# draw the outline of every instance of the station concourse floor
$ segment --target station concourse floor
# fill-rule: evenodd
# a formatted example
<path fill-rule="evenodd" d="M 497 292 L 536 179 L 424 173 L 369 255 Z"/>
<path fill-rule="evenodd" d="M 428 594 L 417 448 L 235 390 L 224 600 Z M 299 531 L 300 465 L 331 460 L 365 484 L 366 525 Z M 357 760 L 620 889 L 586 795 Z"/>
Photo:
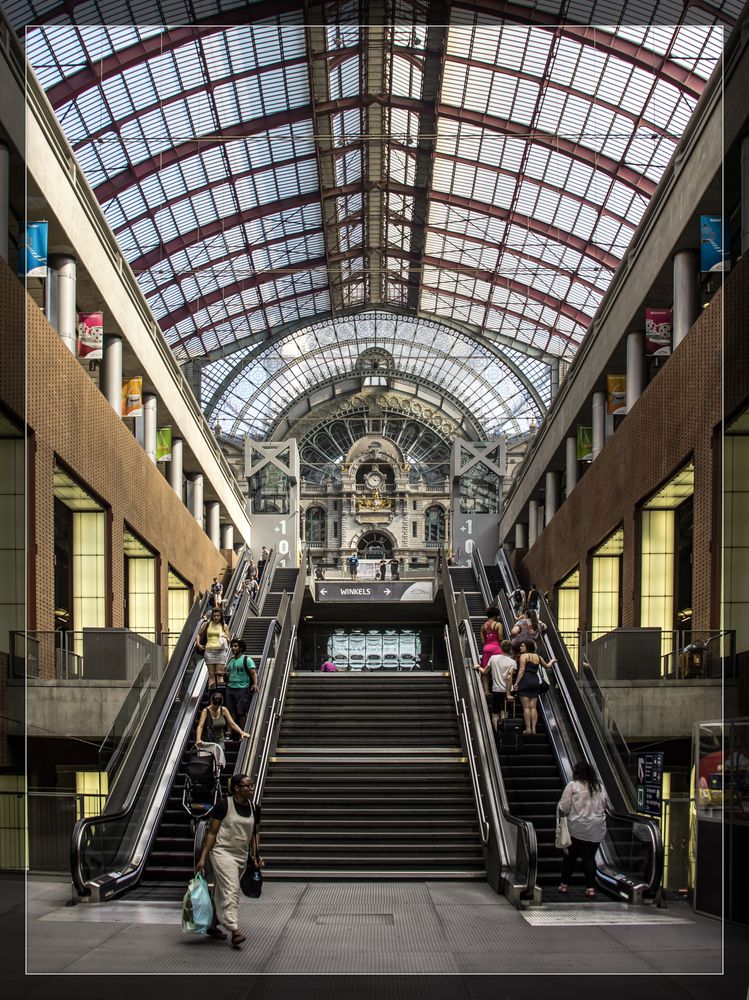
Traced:
<path fill-rule="evenodd" d="M 71 891 L 67 882 L 30 877 L 26 884 L 26 983 L 38 976 L 64 982 L 60 974 L 130 975 L 147 973 L 229 975 L 269 981 L 278 976 L 413 976 L 412 985 L 435 980 L 439 987 L 423 995 L 439 997 L 542 997 L 562 994 L 541 988 L 539 974 L 554 974 L 548 982 L 561 983 L 560 975 L 614 976 L 629 984 L 625 996 L 662 1000 L 728 1000 L 734 992 L 724 988 L 724 955 L 733 968 L 749 968 L 747 928 L 695 914 L 687 902 L 669 902 L 666 909 L 575 899 L 519 911 L 482 882 L 295 882 L 266 880 L 261 899 L 240 899 L 240 925 L 248 938 L 242 950 L 232 950 L 227 943 L 182 933 L 180 903 L 118 900 L 106 904 L 66 906 Z M 476 993 L 479 982 L 516 983 L 512 992 Z M 37 996 L 32 988 L 18 996 Z M 657 991 L 642 988 L 653 981 Z M 747 998 L 746 984 L 737 996 Z M 445 991 L 450 983 L 461 992 Z M 605 1000 L 614 996 L 607 987 Z"/>

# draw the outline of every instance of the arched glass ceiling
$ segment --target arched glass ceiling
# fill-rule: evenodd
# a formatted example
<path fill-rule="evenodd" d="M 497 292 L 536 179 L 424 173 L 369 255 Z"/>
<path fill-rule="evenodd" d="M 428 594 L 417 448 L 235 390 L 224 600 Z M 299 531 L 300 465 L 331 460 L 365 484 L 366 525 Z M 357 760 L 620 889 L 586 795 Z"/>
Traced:
<path fill-rule="evenodd" d="M 538 423 L 550 394 L 548 366 L 519 354 L 506 359 L 465 335 L 436 322 L 378 313 L 363 314 L 312 325 L 259 348 L 246 363 L 235 355 L 209 364 L 202 372 L 201 393 L 209 414 L 220 418 L 225 432 L 233 436 L 248 434 L 257 439 L 266 436 L 276 417 L 298 399 L 313 392 L 315 387 L 348 376 L 357 379 L 356 363 L 361 352 L 372 347 L 384 348 L 393 358 L 393 384 L 399 379 L 428 385 L 471 414 L 485 436 L 526 432 L 531 422 Z M 542 388 L 538 406 L 530 401 L 526 379 Z"/>
<path fill-rule="evenodd" d="M 179 27 L 72 26 L 70 16 L 108 19 L 98 2 L 9 0 L 13 22 L 44 21 L 26 32 L 27 52 L 178 361 L 221 357 L 297 321 L 382 306 L 455 321 L 523 354 L 570 360 L 580 343 L 719 58 L 726 33 L 743 6 L 738 0 L 695 4 L 654 4 L 644 15 L 673 25 L 632 26 L 625 2 L 594 9 L 597 22 L 610 17 L 617 27 L 549 23 L 555 15 L 573 19 L 573 6 L 530 3 L 445 4 L 449 25 L 421 25 L 426 7 L 402 0 L 394 17 L 414 23 L 368 24 L 366 5 L 328 4 L 314 8 L 331 23 L 304 25 L 306 7 L 292 0 L 234 5 L 175 0 L 168 10 Z M 248 426 L 264 426 L 273 401 L 259 384 L 245 401 Z M 482 424 L 503 425 L 492 403 L 480 402 Z M 509 420 L 523 420 L 536 404 L 530 394 Z M 226 399 L 238 424 L 245 420 L 243 406 Z M 305 377 L 323 377 L 323 371 L 309 367 Z"/>

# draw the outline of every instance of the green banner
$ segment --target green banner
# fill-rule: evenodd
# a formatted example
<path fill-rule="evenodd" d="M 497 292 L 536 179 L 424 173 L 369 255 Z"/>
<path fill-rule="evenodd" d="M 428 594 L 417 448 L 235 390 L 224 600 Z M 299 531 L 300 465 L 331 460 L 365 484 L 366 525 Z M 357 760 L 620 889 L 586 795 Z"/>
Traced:
<path fill-rule="evenodd" d="M 157 430 L 156 441 L 156 461 L 161 462 L 172 461 L 172 427 L 165 427 Z"/>
<path fill-rule="evenodd" d="M 577 431 L 577 459 L 580 461 L 590 461 L 592 458 L 592 427 L 588 426 L 578 426 Z"/>

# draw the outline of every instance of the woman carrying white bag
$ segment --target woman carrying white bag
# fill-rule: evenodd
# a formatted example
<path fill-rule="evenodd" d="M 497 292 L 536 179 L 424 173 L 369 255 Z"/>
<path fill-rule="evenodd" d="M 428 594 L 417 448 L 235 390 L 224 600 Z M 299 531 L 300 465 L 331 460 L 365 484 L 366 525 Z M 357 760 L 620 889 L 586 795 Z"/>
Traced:
<path fill-rule="evenodd" d="M 595 858 L 599 845 L 606 835 L 606 822 L 605 813 L 608 802 L 606 794 L 594 769 L 587 762 L 581 761 L 574 766 L 572 778 L 563 791 L 558 807 L 557 846 L 565 850 L 559 892 L 567 895 L 569 882 L 579 857 L 582 861 L 587 898 L 595 898 Z M 565 839 L 565 824 L 570 835 Z M 566 847 L 566 840 L 570 841 Z"/>

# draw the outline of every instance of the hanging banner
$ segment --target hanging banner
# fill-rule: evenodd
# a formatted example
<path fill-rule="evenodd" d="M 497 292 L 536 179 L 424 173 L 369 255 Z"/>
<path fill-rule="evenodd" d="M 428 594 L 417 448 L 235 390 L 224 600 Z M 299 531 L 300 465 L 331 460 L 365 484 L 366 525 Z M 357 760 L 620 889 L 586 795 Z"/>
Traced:
<path fill-rule="evenodd" d="M 157 430 L 156 443 L 156 459 L 157 463 L 171 461 L 172 459 L 172 428 L 169 426 Z"/>
<path fill-rule="evenodd" d="M 671 309 L 663 308 L 646 308 L 645 313 L 645 340 L 646 354 L 650 356 L 668 356 L 671 352 L 671 345 L 672 323 Z"/>
<path fill-rule="evenodd" d="M 21 232 L 19 250 L 19 272 L 21 276 L 47 278 L 48 230 L 48 222 L 32 222 L 26 224 L 25 229 Z"/>
<path fill-rule="evenodd" d="M 577 460 L 582 461 L 592 461 L 592 427 L 588 426 L 578 426 L 577 431 Z"/>
<path fill-rule="evenodd" d="M 727 272 L 730 268 L 730 243 L 728 227 L 728 223 L 724 223 L 722 216 L 714 215 L 700 215 L 700 268 L 703 273 L 712 272 Z"/>
<path fill-rule="evenodd" d="M 129 379 L 123 382 L 122 391 L 122 417 L 142 417 L 143 413 L 142 396 L 142 376 L 137 376 Z"/>
<path fill-rule="evenodd" d="M 626 413 L 626 376 L 622 375 L 608 375 L 607 380 L 608 397 L 607 400 L 607 412 L 610 414 L 622 414 Z"/>
<path fill-rule="evenodd" d="M 79 358 L 86 358 L 90 360 L 101 360 L 103 355 L 103 312 L 86 313 L 78 312 L 77 339 L 77 354 Z"/>

